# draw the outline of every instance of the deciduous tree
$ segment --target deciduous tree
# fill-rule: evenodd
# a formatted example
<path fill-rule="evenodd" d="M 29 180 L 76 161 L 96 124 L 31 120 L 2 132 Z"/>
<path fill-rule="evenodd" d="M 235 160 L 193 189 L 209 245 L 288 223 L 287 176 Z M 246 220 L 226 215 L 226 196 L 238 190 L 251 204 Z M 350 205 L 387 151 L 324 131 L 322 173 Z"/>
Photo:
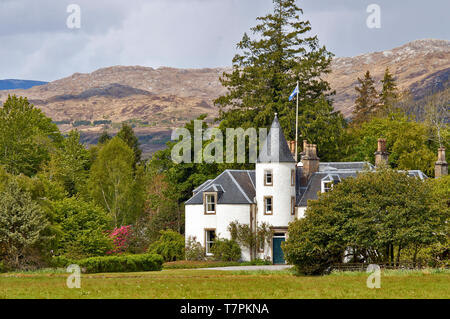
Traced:
<path fill-rule="evenodd" d="M 57 144 L 61 143 L 63 138 L 55 124 L 38 109 L 28 102 L 27 98 L 13 96 L 9 96 L 6 101 L 0 109 L 0 164 L 4 165 L 8 171 L 14 174 L 18 174 L 22 173 L 29 176 L 36 174 L 42 164 L 50 159 L 50 151 L 54 149 Z"/>

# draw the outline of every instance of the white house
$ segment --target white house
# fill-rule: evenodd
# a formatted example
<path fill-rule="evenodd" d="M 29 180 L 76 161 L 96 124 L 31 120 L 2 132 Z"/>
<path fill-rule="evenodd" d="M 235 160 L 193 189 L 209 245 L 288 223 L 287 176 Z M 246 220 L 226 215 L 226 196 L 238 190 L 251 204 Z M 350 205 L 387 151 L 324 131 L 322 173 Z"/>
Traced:
<path fill-rule="evenodd" d="M 295 142 L 287 142 L 278 120 L 276 113 L 269 133 L 262 147 L 254 170 L 226 170 L 214 179 L 205 182 L 193 191 L 193 195 L 185 204 L 185 238 L 192 236 L 204 246 L 207 255 L 211 255 L 210 249 L 215 237 L 230 238 L 230 234 L 227 228 L 231 222 L 236 221 L 242 224 L 248 224 L 252 230 L 264 222 L 270 225 L 274 233 L 273 238 L 253 251 L 242 247 L 242 260 L 247 261 L 254 257 L 269 260 L 276 264 L 285 263 L 281 245 L 288 235 L 288 224 L 296 218 L 302 218 L 306 209 L 308 200 L 318 199 L 318 192 L 326 192 L 343 179 L 352 176 L 364 170 L 374 170 L 375 166 L 367 162 L 321 162 L 317 156 L 317 146 L 303 141 L 303 150 L 301 154 L 301 162 L 296 163 L 293 156 L 295 149 Z M 375 157 L 375 164 L 387 163 L 388 155 L 386 151 L 385 140 L 380 139 Z M 408 171 L 409 175 L 423 179 L 427 177 L 420 171 Z M 440 162 L 445 162 L 445 155 L 440 155 Z"/>

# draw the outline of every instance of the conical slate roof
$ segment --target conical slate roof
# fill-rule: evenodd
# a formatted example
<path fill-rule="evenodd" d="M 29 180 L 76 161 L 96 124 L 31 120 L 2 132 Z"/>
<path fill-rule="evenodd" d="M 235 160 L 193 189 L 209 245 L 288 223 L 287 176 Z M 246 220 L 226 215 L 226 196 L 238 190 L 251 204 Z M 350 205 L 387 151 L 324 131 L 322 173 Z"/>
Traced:
<path fill-rule="evenodd" d="M 282 129 L 278 120 L 277 114 L 275 114 L 275 117 L 272 123 L 270 130 L 264 143 L 260 151 L 257 162 L 262 163 L 292 162 L 295 163 L 295 161 L 288 146 L 287 142 Z"/>

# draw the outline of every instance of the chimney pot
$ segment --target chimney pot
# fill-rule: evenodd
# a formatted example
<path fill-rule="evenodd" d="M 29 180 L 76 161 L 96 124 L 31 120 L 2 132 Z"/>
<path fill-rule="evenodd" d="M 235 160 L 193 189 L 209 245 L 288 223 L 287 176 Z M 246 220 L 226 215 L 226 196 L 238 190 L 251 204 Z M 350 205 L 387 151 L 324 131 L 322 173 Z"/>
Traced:
<path fill-rule="evenodd" d="M 377 151 L 380 152 L 386 152 L 386 140 L 381 138 L 379 139 L 378 140 L 378 147 Z"/>
<path fill-rule="evenodd" d="M 375 165 L 376 167 L 385 166 L 387 167 L 388 165 L 388 157 L 389 153 L 386 150 L 386 139 L 380 138 L 378 140 L 378 144 L 377 151 L 374 153 L 375 157 Z"/>
<path fill-rule="evenodd" d="M 289 142 L 288 140 L 288 145 L 291 153 L 294 157 L 295 155 L 295 142 L 294 140 L 290 140 Z"/>
<path fill-rule="evenodd" d="M 438 161 L 442 161 L 445 162 L 446 160 L 445 153 L 445 149 L 446 148 L 442 147 L 438 149 Z"/>
<path fill-rule="evenodd" d="M 435 178 L 440 178 L 440 177 L 448 175 L 448 163 L 446 162 L 445 153 L 445 149 L 444 147 L 440 147 L 438 150 L 438 159 L 436 163 L 435 164 Z"/>

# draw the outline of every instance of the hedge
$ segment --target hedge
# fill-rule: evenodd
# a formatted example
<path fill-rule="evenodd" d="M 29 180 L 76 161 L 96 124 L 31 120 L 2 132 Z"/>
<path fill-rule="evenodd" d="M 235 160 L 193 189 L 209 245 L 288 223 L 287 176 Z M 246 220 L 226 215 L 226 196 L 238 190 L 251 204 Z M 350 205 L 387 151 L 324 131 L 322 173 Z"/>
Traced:
<path fill-rule="evenodd" d="M 90 273 L 119 272 L 128 272 L 151 271 L 158 271 L 162 270 L 163 259 L 160 255 L 154 254 L 140 254 L 138 255 L 108 256 L 102 257 L 92 257 L 80 260 L 76 262 L 81 268 L 83 272 Z"/>

